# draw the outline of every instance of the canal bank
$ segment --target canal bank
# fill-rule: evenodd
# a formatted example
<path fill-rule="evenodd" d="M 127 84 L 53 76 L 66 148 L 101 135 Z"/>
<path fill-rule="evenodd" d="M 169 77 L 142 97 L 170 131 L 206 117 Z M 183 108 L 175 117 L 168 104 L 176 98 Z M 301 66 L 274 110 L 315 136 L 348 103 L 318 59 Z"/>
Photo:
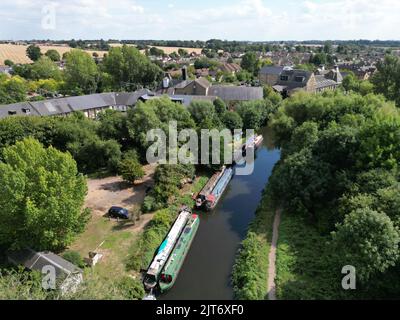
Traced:
<path fill-rule="evenodd" d="M 232 269 L 240 242 L 244 239 L 249 224 L 253 219 L 261 198 L 262 191 L 265 187 L 274 166 L 280 158 L 280 151 L 273 148 L 270 129 L 265 128 L 263 132 L 264 139 L 263 146 L 257 152 L 255 162 L 254 172 L 247 176 L 235 176 L 230 183 L 215 210 L 211 213 L 199 212 L 201 221 L 199 229 L 174 287 L 167 293 L 158 299 L 173 300 L 199 299 L 212 300 L 228 300 L 234 297 L 231 282 Z"/>

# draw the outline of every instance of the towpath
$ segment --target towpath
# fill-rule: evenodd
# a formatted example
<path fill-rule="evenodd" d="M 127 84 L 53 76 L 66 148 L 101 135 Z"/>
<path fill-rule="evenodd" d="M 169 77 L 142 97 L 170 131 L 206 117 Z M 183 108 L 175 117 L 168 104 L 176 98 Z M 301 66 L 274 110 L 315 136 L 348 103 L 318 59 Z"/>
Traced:
<path fill-rule="evenodd" d="M 273 227 L 273 232 L 271 245 L 269 253 L 269 257 L 268 278 L 268 300 L 277 300 L 276 295 L 276 286 L 275 282 L 276 272 L 276 255 L 277 245 L 279 233 L 279 228 L 281 217 L 281 213 L 282 213 L 281 209 L 277 209 L 275 215 Z"/>

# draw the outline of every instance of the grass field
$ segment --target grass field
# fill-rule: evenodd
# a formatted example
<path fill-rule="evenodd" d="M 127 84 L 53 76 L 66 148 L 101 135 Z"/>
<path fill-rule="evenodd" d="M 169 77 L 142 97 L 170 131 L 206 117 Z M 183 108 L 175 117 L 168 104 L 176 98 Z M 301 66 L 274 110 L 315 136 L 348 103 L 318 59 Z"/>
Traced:
<path fill-rule="evenodd" d="M 27 45 L 2 44 L 0 44 L 0 65 L 4 65 L 4 61 L 8 59 L 15 63 L 19 63 L 24 64 L 33 62 L 27 57 L 26 53 Z M 60 54 L 62 56 L 65 52 L 69 52 L 73 48 L 61 46 L 40 46 L 42 54 L 45 54 L 48 50 L 53 49 L 57 50 Z M 87 51 L 91 56 L 93 52 L 97 52 L 100 57 L 102 57 L 106 51 Z"/>

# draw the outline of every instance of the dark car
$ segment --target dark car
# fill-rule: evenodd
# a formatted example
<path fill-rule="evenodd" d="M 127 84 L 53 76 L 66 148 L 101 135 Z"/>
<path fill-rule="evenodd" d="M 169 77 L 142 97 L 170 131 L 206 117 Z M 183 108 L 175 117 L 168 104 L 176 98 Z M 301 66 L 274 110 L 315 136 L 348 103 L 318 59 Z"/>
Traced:
<path fill-rule="evenodd" d="M 108 212 L 108 216 L 110 217 L 124 219 L 129 219 L 129 213 L 127 209 L 120 207 L 118 207 L 114 206 L 110 208 Z"/>

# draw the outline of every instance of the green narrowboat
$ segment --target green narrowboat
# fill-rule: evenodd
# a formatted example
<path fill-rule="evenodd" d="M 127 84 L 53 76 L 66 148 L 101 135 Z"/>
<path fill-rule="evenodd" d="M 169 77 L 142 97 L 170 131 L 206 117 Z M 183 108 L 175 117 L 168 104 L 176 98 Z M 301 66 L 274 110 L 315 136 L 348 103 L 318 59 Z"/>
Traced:
<path fill-rule="evenodd" d="M 159 283 L 159 287 L 161 292 L 165 292 L 172 288 L 177 278 L 193 240 L 197 232 L 200 222 L 199 216 L 194 214 L 193 214 L 187 223 L 183 231 L 162 272 L 160 278 Z"/>

